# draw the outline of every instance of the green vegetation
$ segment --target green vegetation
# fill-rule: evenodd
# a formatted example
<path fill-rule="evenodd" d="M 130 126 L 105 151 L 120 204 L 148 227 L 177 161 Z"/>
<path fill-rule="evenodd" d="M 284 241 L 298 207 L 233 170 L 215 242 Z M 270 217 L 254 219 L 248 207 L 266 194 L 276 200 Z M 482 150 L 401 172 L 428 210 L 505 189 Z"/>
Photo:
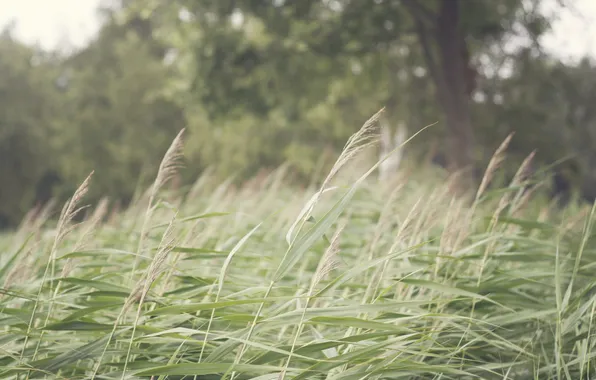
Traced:
<path fill-rule="evenodd" d="M 14 235 L 0 236 L 0 378 L 113 379 L 437 379 L 593 379 L 596 346 L 593 317 L 596 304 L 594 268 L 596 249 L 592 240 L 594 209 L 584 208 L 557 209 L 532 191 L 523 192 L 521 173 L 505 191 L 479 189 L 472 203 L 452 196 L 445 182 L 418 168 L 388 184 L 378 184 L 356 160 L 374 140 L 375 123 L 369 123 L 349 141 L 321 188 L 300 189 L 286 185 L 283 168 L 238 188 L 206 173 L 181 197 L 169 190 L 167 184 L 174 174 L 183 148 L 178 136 L 161 163 L 152 187 L 121 214 L 107 215 L 107 202 L 100 202 L 79 225 L 72 222 L 94 185 L 93 175 L 84 182 L 64 208 L 57 224 L 50 229 L 48 209 L 29 216 Z M 486 170 L 485 178 L 494 177 L 504 156 L 505 143 Z"/>
<path fill-rule="evenodd" d="M 589 59 L 566 64 L 541 51 L 539 42 L 552 20 L 539 11 L 544 1 L 492 0 L 385 0 L 377 1 L 121 0 L 100 11 L 104 21 L 97 37 L 75 52 L 47 52 L 21 43 L 7 30 L 0 35 L 0 228 L 16 227 L 0 234 L 0 378 L 15 379 L 413 379 L 595 379 L 596 246 L 593 241 L 594 208 L 572 201 L 562 209 L 551 194 L 571 197 L 573 190 L 589 201 L 596 197 L 596 107 L 596 66 Z M 387 181 L 377 181 L 378 138 L 398 127 L 408 139 L 399 170 L 387 169 Z M 386 107 L 355 133 L 355 126 L 381 107 Z M 444 157 L 447 171 L 426 164 Z M 470 168 L 483 170 L 484 178 L 472 178 Z M 554 187 L 547 171 L 556 166 Z"/>
<path fill-rule="evenodd" d="M 410 143 L 405 155 L 413 161 L 433 155 L 434 148 L 445 157 L 450 169 L 471 164 L 482 171 L 499 143 L 514 131 L 505 170 L 512 175 L 524 158 L 536 149 L 535 167 L 559 163 L 557 169 L 566 182 L 591 200 L 596 196 L 596 126 L 596 66 L 589 60 L 565 63 L 541 50 L 540 43 L 556 14 L 541 14 L 545 1 L 494 0 L 460 1 L 418 0 L 341 1 L 317 0 L 281 1 L 216 0 L 115 0 L 98 11 L 102 22 L 97 37 L 75 51 L 46 51 L 21 43 L 8 28 L 0 36 L 0 228 L 15 228 L 28 211 L 53 199 L 62 205 L 92 170 L 95 174 L 87 198 L 93 205 L 109 195 L 110 205 L 134 202 L 136 190 L 149 186 L 163 152 L 181 129 L 186 128 L 185 167 L 177 181 L 184 188 L 208 171 L 222 181 L 233 177 L 236 186 L 263 171 L 285 166 L 293 183 L 303 186 L 322 180 L 356 126 L 381 107 L 386 107 L 386 124 L 392 129 L 403 123 L 409 137 L 431 122 L 438 125 Z M 556 1 L 573 9 L 573 0 Z"/>

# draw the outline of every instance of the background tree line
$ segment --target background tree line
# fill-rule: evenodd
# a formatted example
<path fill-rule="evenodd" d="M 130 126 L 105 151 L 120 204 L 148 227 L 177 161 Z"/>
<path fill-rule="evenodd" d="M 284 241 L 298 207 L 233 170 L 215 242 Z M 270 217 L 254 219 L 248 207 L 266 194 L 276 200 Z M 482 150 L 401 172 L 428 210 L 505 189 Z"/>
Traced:
<path fill-rule="evenodd" d="M 65 199 L 91 170 L 95 170 L 90 196 L 93 200 L 106 195 L 125 204 L 158 166 L 163 153 L 180 129 L 187 127 L 185 184 L 209 167 L 219 176 L 245 179 L 263 168 L 273 168 L 288 162 L 297 180 L 309 180 L 326 155 L 341 150 L 346 140 L 369 115 L 386 105 L 389 124 L 406 123 L 409 134 L 438 120 L 438 127 L 429 129 L 408 147 L 410 157 L 421 157 L 434 145 L 445 158 L 447 168 L 453 171 L 483 167 L 498 144 L 514 130 L 511 166 L 537 148 L 537 165 L 557 164 L 558 176 L 591 200 L 596 194 L 596 109 L 596 68 L 589 59 L 568 65 L 541 51 L 540 40 L 552 21 L 540 11 L 542 0 L 387 0 L 365 1 L 331 0 L 123 0 L 99 10 L 104 22 L 98 36 L 85 47 L 71 54 L 44 51 L 20 43 L 7 28 L 0 37 L 0 226 L 15 225 L 27 210 L 52 198 Z M 469 187 L 473 174 L 463 178 L 462 187 Z"/>

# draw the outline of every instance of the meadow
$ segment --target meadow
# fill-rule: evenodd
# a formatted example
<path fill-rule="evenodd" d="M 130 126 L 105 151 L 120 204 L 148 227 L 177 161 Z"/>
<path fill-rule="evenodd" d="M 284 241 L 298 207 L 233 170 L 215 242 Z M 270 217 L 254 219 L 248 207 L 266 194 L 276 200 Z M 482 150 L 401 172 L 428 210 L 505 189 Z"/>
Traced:
<path fill-rule="evenodd" d="M 373 119 L 351 138 L 323 185 L 301 189 L 286 185 L 284 168 L 242 187 L 218 182 L 207 172 L 182 195 L 168 191 L 167 182 L 177 170 L 183 141 L 180 135 L 165 155 L 152 187 L 139 194 L 128 209 L 110 215 L 105 201 L 85 208 L 85 191 L 94 184 L 92 176 L 82 184 L 54 222 L 49 207 L 30 214 L 16 232 L 0 236 L 0 378 L 15 379 L 345 379 L 595 379 L 596 246 L 593 241 L 594 208 L 572 204 L 563 210 L 534 191 L 523 192 L 523 166 L 509 188 L 489 189 L 486 185 L 505 157 L 506 143 L 496 152 L 478 191 L 468 200 L 453 197 L 448 180 L 427 169 L 404 170 L 390 182 L 381 184 L 374 178 L 375 166 L 361 170 L 351 163 L 374 140 Z M 75 216 L 86 214 L 80 223 Z"/>

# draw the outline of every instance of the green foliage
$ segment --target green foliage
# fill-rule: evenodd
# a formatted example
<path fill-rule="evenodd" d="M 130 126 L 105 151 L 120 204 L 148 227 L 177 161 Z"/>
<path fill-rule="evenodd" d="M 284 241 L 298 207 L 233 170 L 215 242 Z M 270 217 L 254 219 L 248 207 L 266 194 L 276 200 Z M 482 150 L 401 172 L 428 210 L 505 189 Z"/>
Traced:
<path fill-rule="evenodd" d="M 176 0 L 167 2 L 133 0 L 122 3 L 123 19 L 140 16 L 152 23 L 160 41 L 174 49 L 177 57 L 175 65 L 177 77 L 171 96 L 184 99 L 185 111 L 190 122 L 189 129 L 205 143 L 191 147 L 192 153 L 215 165 L 220 174 L 254 173 L 256 168 L 275 166 L 287 161 L 302 177 L 310 175 L 320 157 L 317 153 L 328 148 L 337 151 L 352 132 L 350 125 L 386 105 L 391 122 L 405 121 L 412 135 L 421 128 L 438 120 L 442 123 L 427 134 L 428 138 L 414 144 L 413 148 L 427 150 L 430 141 L 444 139 L 443 113 L 437 105 L 435 95 L 437 84 L 419 40 L 416 20 L 428 17 L 439 8 L 440 1 L 417 2 L 413 10 L 405 2 L 393 1 L 361 2 L 335 1 L 268 2 L 250 1 L 190 1 Z M 526 7 L 514 0 L 467 2 L 462 8 L 462 29 L 474 60 L 508 42 L 515 33 L 525 29 L 533 40 L 537 40 L 549 22 L 538 13 L 538 2 Z M 247 148 L 245 141 L 264 145 Z M 482 120 L 474 120 L 474 124 L 487 124 Z M 477 149 L 485 150 L 487 143 Z"/>
<path fill-rule="evenodd" d="M 565 65 L 557 61 L 537 57 L 528 50 L 523 50 L 516 59 L 517 64 L 510 76 L 502 81 L 490 91 L 493 99 L 478 107 L 483 116 L 483 129 L 487 132 L 481 136 L 481 143 L 485 146 L 495 145 L 502 141 L 508 133 L 515 130 L 515 136 L 510 147 L 512 155 L 522 158 L 528 155 L 533 150 L 537 150 L 536 162 L 538 166 L 555 164 L 571 182 L 583 189 L 586 195 L 591 198 L 596 194 L 590 188 L 595 183 L 596 175 L 593 168 L 596 161 L 593 148 L 596 143 L 595 125 L 596 119 L 592 104 L 596 99 L 594 89 L 594 76 L 596 68 L 593 63 L 586 59 L 574 65 Z"/>
<path fill-rule="evenodd" d="M 97 184 L 92 197 L 97 198 L 109 193 L 117 199 L 130 199 L 136 187 L 136 179 L 131 181 L 131 175 L 136 177 L 148 171 L 154 173 L 160 162 L 154 158 L 163 154 L 173 138 L 185 125 L 184 115 L 179 107 L 161 96 L 160 92 L 168 80 L 167 68 L 152 54 L 150 41 L 144 41 L 136 32 L 113 30 L 106 26 L 103 32 L 88 48 L 70 58 L 63 64 L 64 72 L 68 77 L 68 83 L 61 96 L 64 107 L 62 133 L 55 141 L 57 152 L 70 150 L 70 154 L 60 155 L 62 173 L 68 185 L 77 184 L 94 169 L 94 180 Z"/>
<path fill-rule="evenodd" d="M 37 196 L 36 187 L 40 180 L 52 167 L 52 155 L 47 142 L 58 107 L 53 98 L 55 94 L 52 74 L 57 70 L 48 61 L 51 57 L 45 53 L 25 47 L 13 39 L 9 31 L 5 31 L 0 37 L 0 175 L 1 180 L 0 191 L 0 228 L 18 222 L 22 217 L 24 212 L 31 208 Z"/>
<path fill-rule="evenodd" d="M 0 320 L 3 327 L 0 377 L 130 378 L 195 376 L 200 379 L 292 378 L 297 379 L 353 378 L 456 379 L 576 379 L 593 377 L 595 336 L 592 316 L 596 303 L 593 270 L 596 248 L 592 242 L 594 209 L 552 210 L 538 198 L 522 203 L 509 196 L 514 189 L 488 194 L 472 207 L 452 200 L 442 184 L 421 171 L 393 188 L 362 179 L 346 189 L 338 178 L 338 189 L 323 194 L 311 215 L 296 218 L 312 191 L 302 191 L 285 185 L 278 172 L 266 179 L 257 193 L 248 186 L 229 192 L 207 177 L 201 178 L 186 201 L 160 197 L 150 219 L 145 221 L 146 198 L 104 224 L 98 222 L 107 210 L 97 207 L 95 214 L 72 230 L 70 220 L 63 219 L 55 235 L 43 234 L 43 220 L 25 224 L 18 233 L 0 239 L 0 249 L 9 253 L 0 257 Z M 139 257 L 135 252 L 144 225 L 150 225 L 146 248 Z M 496 213 L 497 204 L 510 206 Z M 290 227 L 299 226 L 285 239 Z"/>
<path fill-rule="evenodd" d="M 208 167 L 218 178 L 233 178 L 240 183 L 264 169 L 269 170 L 287 164 L 295 180 L 308 184 L 332 164 L 331 157 L 339 152 L 355 126 L 385 105 L 388 124 L 406 123 L 410 136 L 429 124 L 440 122 L 409 145 L 406 157 L 415 160 L 426 155 L 433 145 L 445 150 L 444 110 L 436 102 L 436 87 L 417 34 L 416 18 L 404 1 L 251 1 L 122 0 L 101 11 L 104 21 L 98 36 L 82 49 L 67 55 L 40 51 L 13 40 L 7 32 L 0 41 L 0 196 L 0 225 L 16 225 L 29 208 L 54 198 L 64 201 L 81 181 L 94 170 L 90 199 L 97 200 L 107 194 L 117 202 L 130 202 L 136 191 L 147 186 L 147 174 L 155 171 L 170 141 L 183 128 L 187 128 L 186 160 L 180 183 L 188 185 Z M 548 20 L 536 12 L 541 1 L 524 4 L 516 0 L 466 2 L 462 10 L 462 27 L 473 64 L 479 69 L 478 90 L 486 100 L 471 103 L 479 159 L 484 163 L 507 134 L 516 131 L 511 147 L 516 163 L 538 148 L 537 164 L 550 164 L 570 155 L 575 159 L 567 168 L 575 184 L 588 194 L 595 188 L 592 128 L 593 65 L 587 61 L 576 66 L 564 65 L 538 53 L 537 45 L 512 54 L 501 48 L 517 33 L 524 30 L 535 43 L 548 27 Z M 417 1 L 431 12 L 437 11 L 440 1 Z M 505 65 L 513 72 L 509 77 L 490 74 Z"/>
<path fill-rule="evenodd" d="M 4 180 L 0 189 L 0 226 L 15 225 L 36 202 L 46 202 L 53 197 L 63 200 L 74 191 L 74 186 L 87 176 L 91 171 L 95 172 L 91 199 L 97 200 L 108 193 L 118 201 L 130 200 L 145 172 L 155 171 L 160 163 L 157 158 L 164 153 L 173 138 L 186 124 L 185 116 L 180 106 L 163 95 L 161 90 L 170 84 L 169 68 L 163 64 L 159 45 L 142 33 L 144 29 L 133 23 L 121 27 L 111 19 L 111 13 L 107 13 L 108 18 L 98 37 L 85 48 L 68 56 L 41 52 L 13 40 L 8 32 L 0 40 L 0 92 L 2 96 L 0 110 L 0 177 Z M 200 171 L 201 165 L 194 162 L 189 171 L 195 175 Z"/>

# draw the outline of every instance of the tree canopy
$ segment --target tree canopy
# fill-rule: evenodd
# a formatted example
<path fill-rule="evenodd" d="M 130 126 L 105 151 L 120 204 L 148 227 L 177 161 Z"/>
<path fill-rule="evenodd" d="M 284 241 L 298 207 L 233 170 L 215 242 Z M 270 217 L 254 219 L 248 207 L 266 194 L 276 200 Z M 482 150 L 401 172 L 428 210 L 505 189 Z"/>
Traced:
<path fill-rule="evenodd" d="M 405 124 L 410 135 L 430 124 L 439 122 L 407 146 L 407 155 L 414 159 L 425 156 L 434 145 L 445 155 L 448 170 L 469 173 L 473 167 L 482 169 L 494 150 L 509 133 L 515 132 L 510 151 L 519 160 L 536 149 L 538 165 L 551 164 L 568 157 L 566 169 L 559 170 L 588 197 L 594 196 L 593 111 L 594 65 L 588 58 L 577 64 L 566 64 L 542 51 L 540 41 L 552 21 L 540 12 L 543 1 L 493 0 L 377 0 L 368 2 L 342 0 L 266 1 L 244 0 L 122 0 L 100 11 L 104 21 L 98 35 L 86 46 L 73 53 L 45 52 L 15 40 L 8 29 L 0 39 L 0 175 L 4 180 L 0 195 L 0 223 L 12 225 L 30 208 L 53 197 L 64 198 L 94 169 L 92 199 L 106 195 L 125 203 L 155 170 L 170 142 L 183 127 L 188 129 L 185 183 L 210 166 L 222 179 L 233 175 L 241 181 L 261 170 L 287 163 L 297 181 L 307 181 L 342 148 L 347 138 L 373 113 L 385 106 L 388 125 Z M 471 173 L 462 180 L 462 188 L 473 186 Z"/>

